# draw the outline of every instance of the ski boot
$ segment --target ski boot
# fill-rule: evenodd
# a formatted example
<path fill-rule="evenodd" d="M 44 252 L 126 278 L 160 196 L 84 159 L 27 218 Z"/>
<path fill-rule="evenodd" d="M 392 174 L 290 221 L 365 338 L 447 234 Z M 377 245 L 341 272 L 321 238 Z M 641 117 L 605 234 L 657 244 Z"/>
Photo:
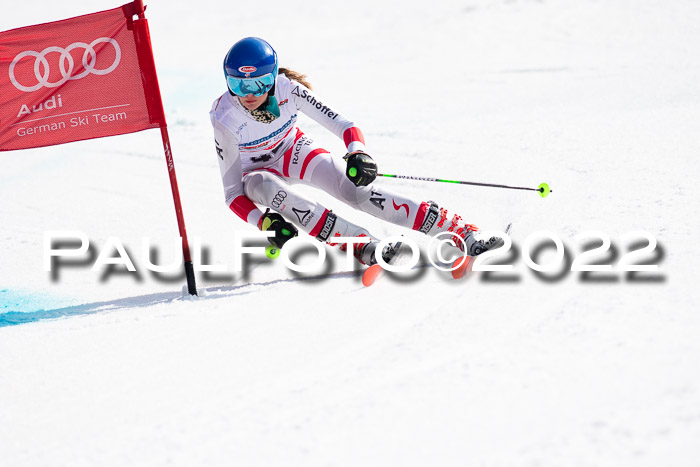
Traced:
<path fill-rule="evenodd" d="M 487 251 L 495 249 L 504 245 L 504 240 L 500 237 L 492 237 L 486 241 L 482 240 L 476 240 L 474 237 L 474 231 L 469 231 L 463 238 L 467 255 L 459 258 L 453 263 L 452 272 L 453 278 L 458 279 L 464 276 L 471 269 L 475 257 Z M 457 240 L 456 242 L 462 251 L 463 244 Z"/>
<path fill-rule="evenodd" d="M 379 242 L 372 240 L 368 243 L 364 244 L 355 244 L 355 256 L 363 265 L 372 266 L 378 264 L 377 255 L 377 247 Z M 381 255 L 385 263 L 390 263 L 398 253 L 400 247 L 402 242 L 397 242 L 386 245 L 382 250 Z"/>
<path fill-rule="evenodd" d="M 474 237 L 474 230 L 467 233 L 463 239 L 467 248 L 467 254 L 472 257 L 477 256 L 489 250 L 495 249 L 505 244 L 504 241 L 501 237 L 492 237 L 486 241 L 482 240 L 476 240 Z M 461 251 L 461 242 L 457 241 Z"/>

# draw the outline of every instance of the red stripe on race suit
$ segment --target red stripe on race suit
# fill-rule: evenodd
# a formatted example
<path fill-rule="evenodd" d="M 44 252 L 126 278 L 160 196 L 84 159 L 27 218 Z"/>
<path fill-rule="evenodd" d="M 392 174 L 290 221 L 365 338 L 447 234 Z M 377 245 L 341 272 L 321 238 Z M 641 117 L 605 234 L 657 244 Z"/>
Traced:
<path fill-rule="evenodd" d="M 302 131 L 297 127 L 297 132 L 295 136 L 293 144 L 290 147 L 284 154 L 283 159 L 283 173 L 285 177 L 289 177 L 289 167 L 291 160 L 292 152 L 298 140 L 304 135 Z"/>
<path fill-rule="evenodd" d="M 416 215 L 415 222 L 414 220 L 413 230 L 419 230 L 425 218 L 427 211 L 430 206 L 428 202 L 423 202 L 420 206 Z"/>
<path fill-rule="evenodd" d="M 282 177 L 282 174 L 276 170 L 271 168 L 262 168 L 259 170 L 263 170 L 268 171 L 278 176 Z"/>
<path fill-rule="evenodd" d="M 248 198 L 244 195 L 238 195 L 229 206 L 230 209 L 244 221 L 247 222 L 248 216 L 253 210 L 257 209 L 257 206 Z"/>
<path fill-rule="evenodd" d="M 250 172 L 244 172 L 243 175 L 244 176 L 249 174 L 250 173 L 258 171 L 267 171 L 272 173 L 278 176 L 282 177 L 282 174 L 276 170 L 268 167 L 263 167 L 254 170 Z"/>
<path fill-rule="evenodd" d="M 356 141 L 365 144 L 364 136 L 359 128 L 355 127 L 348 128 L 343 134 L 343 140 L 347 148 L 352 142 Z"/>
<path fill-rule="evenodd" d="M 289 166 L 290 164 L 292 151 L 294 146 L 293 145 L 284 153 L 283 160 L 283 173 L 285 177 L 289 177 Z"/>
<path fill-rule="evenodd" d="M 317 223 L 310 232 L 309 235 L 313 237 L 317 237 L 321 231 L 326 221 L 329 210 L 326 209 L 321 217 Z"/>
<path fill-rule="evenodd" d="M 324 149 L 321 148 L 317 148 L 307 155 L 303 163 L 299 179 L 303 179 L 307 168 L 312 159 L 316 157 L 318 154 L 325 153 L 330 153 Z"/>
<path fill-rule="evenodd" d="M 216 105 L 214 109 L 216 109 L 214 110 L 218 109 L 219 103 L 220 105 L 221 100 L 223 97 L 223 95 L 217 100 Z"/>

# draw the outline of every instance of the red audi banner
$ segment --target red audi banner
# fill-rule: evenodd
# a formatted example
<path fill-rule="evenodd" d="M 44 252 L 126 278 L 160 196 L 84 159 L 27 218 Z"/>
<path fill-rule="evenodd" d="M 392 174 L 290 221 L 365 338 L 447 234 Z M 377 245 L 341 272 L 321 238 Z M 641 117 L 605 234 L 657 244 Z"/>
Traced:
<path fill-rule="evenodd" d="M 0 33 L 0 151 L 24 149 L 134 132 L 165 125 L 160 94 L 155 73 L 146 19 L 134 19 L 134 15 L 139 13 L 134 2 L 115 9 L 54 22 L 20 28 Z"/>
<path fill-rule="evenodd" d="M 143 0 L 135 0 L 118 8 L 59 21 L 0 32 L 0 151 L 23 149 L 60 144 L 75 141 L 117 135 L 159 127 L 161 134 L 182 245 L 185 271 L 189 294 L 197 294 L 194 274 L 173 160 L 153 56 Z"/>

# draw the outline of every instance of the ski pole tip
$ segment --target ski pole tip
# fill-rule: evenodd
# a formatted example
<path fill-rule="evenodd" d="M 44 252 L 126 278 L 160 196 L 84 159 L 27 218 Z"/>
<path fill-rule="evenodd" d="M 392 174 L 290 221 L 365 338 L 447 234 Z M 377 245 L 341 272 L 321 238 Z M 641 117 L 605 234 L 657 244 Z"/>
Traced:
<path fill-rule="evenodd" d="M 551 190 L 548 185 L 547 183 L 542 183 L 538 186 L 537 190 L 542 198 L 545 198 L 550 194 Z"/>

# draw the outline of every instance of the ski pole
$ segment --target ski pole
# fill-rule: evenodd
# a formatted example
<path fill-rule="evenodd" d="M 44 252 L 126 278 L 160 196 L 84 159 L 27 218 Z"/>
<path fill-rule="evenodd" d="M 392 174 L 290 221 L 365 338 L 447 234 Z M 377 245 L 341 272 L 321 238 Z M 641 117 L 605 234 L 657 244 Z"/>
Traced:
<path fill-rule="evenodd" d="M 536 188 L 512 186 L 507 185 L 484 183 L 463 181 L 449 180 L 436 178 L 411 176 L 405 175 L 383 174 L 377 174 L 377 176 L 412 180 L 425 181 L 451 183 L 469 185 L 490 187 L 521 190 L 534 191 L 538 192 L 543 198 L 548 196 L 552 191 L 546 183 L 542 183 Z"/>

